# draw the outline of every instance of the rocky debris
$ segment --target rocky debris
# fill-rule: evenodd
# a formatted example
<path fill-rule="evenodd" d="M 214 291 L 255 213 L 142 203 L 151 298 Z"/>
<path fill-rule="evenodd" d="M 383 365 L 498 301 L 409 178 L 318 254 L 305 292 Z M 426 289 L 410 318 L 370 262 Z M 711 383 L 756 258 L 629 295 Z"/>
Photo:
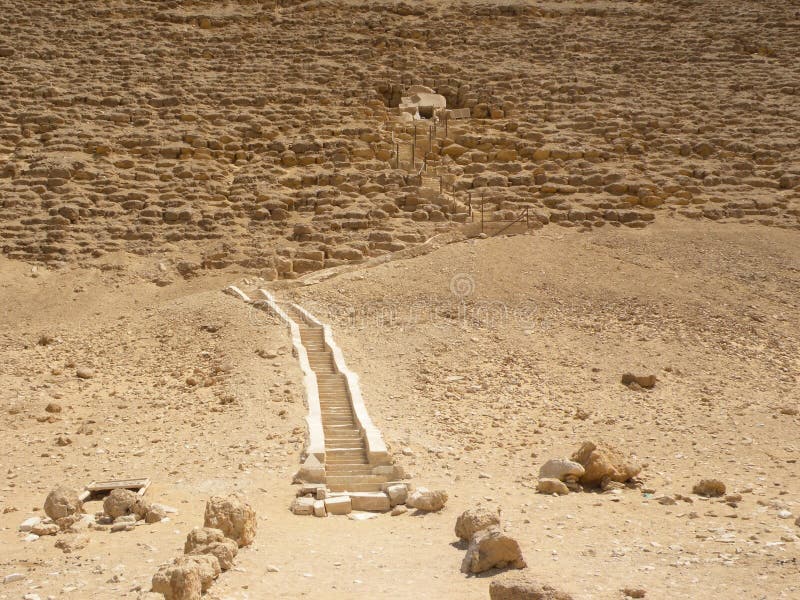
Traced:
<path fill-rule="evenodd" d="M 499 510 L 495 511 L 479 507 L 465 510 L 457 519 L 455 526 L 455 534 L 460 540 L 469 541 L 473 537 L 476 532 L 495 526 L 499 527 L 501 522 Z"/>
<path fill-rule="evenodd" d="M 503 569 L 507 568 L 522 569 L 526 567 L 518 542 L 496 527 L 488 529 L 480 530 L 474 534 L 470 541 L 466 554 L 462 562 L 461 569 L 463 573 L 479 574 L 493 568 Z"/>
<path fill-rule="evenodd" d="M 703 479 L 693 486 L 693 493 L 705 497 L 720 497 L 725 495 L 726 491 L 726 487 L 724 483 L 717 479 Z"/>
<path fill-rule="evenodd" d="M 44 504 L 44 512 L 54 521 L 71 516 L 82 511 L 82 503 L 77 492 L 73 489 L 60 485 L 52 490 L 48 495 Z"/>
<path fill-rule="evenodd" d="M 236 493 L 224 497 L 220 496 L 213 496 L 206 504 L 204 520 L 204 527 L 214 528 L 222 531 L 226 537 L 233 539 L 241 547 L 251 544 L 255 537 L 257 524 L 255 511 L 240 494 Z"/>
<path fill-rule="evenodd" d="M 90 538 L 84 534 L 66 534 L 58 538 L 55 544 L 55 547 L 61 550 L 65 553 L 73 553 L 86 547 L 90 543 Z"/>
<path fill-rule="evenodd" d="M 39 517 L 31 517 L 26 519 L 19 525 L 18 530 L 26 533 L 31 531 L 35 526 L 39 525 L 43 520 Z"/>
<path fill-rule="evenodd" d="M 539 583 L 528 569 L 516 571 L 508 571 L 493 577 L 489 589 L 490 600 L 572 600 L 572 596 L 549 585 Z"/>
<path fill-rule="evenodd" d="M 646 591 L 642 588 L 634 588 L 628 587 L 621 590 L 622 593 L 626 598 L 641 599 L 646 597 Z"/>
<path fill-rule="evenodd" d="M 184 547 L 184 553 L 188 555 L 205 554 L 212 554 L 218 559 L 221 570 L 226 571 L 232 567 L 236 556 L 238 552 L 238 545 L 234 540 L 227 538 L 221 530 L 206 527 L 198 528 L 193 529 L 188 535 Z"/>
<path fill-rule="evenodd" d="M 579 480 L 583 484 L 591 486 L 600 486 L 609 481 L 625 483 L 640 473 L 642 467 L 634 457 L 628 458 L 620 451 L 607 443 L 595 443 L 586 441 L 570 458 L 584 467 L 585 471 Z"/>
<path fill-rule="evenodd" d="M 62 408 L 60 404 L 53 402 L 51 402 L 45 407 L 45 411 L 49 413 L 56 414 L 60 413 L 62 412 Z"/>
<path fill-rule="evenodd" d="M 30 532 L 38 536 L 43 537 L 41 536 L 56 535 L 60 531 L 60 527 L 56 523 L 48 522 L 45 522 L 38 524 L 31 528 Z"/>
<path fill-rule="evenodd" d="M 413 491 L 408 497 L 406 504 L 407 507 L 426 512 L 436 512 L 443 509 L 448 499 L 447 491 L 441 490 L 431 491 L 423 487 L 420 487 Z"/>
<path fill-rule="evenodd" d="M 392 507 L 403 505 L 407 502 L 408 494 L 408 486 L 404 484 L 394 484 L 386 487 L 386 492 L 390 500 L 390 503 Z"/>
<path fill-rule="evenodd" d="M 164 594 L 165 600 L 199 600 L 204 592 L 210 587 L 221 571 L 220 565 L 216 556 L 208 554 L 184 556 L 174 559 L 172 563 L 162 565 L 153 577 L 152 582 L 152 592 Z"/>
<path fill-rule="evenodd" d="M 551 478 L 540 478 L 537 483 L 537 493 L 550 494 L 565 495 L 569 493 L 570 491 L 566 484 L 561 481 L 562 480 Z"/>
<path fill-rule="evenodd" d="M 621 378 L 621 383 L 626 386 L 633 389 L 652 389 L 657 382 L 656 376 L 652 374 L 648 375 L 635 375 L 629 372 L 623 374 Z"/>

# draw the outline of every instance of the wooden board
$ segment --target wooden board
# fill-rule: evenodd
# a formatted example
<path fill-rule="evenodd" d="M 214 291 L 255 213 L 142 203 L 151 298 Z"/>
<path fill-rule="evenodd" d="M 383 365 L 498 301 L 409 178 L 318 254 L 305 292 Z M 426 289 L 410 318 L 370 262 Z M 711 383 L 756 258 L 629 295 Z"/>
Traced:
<path fill-rule="evenodd" d="M 137 494 L 142 497 L 151 484 L 150 478 L 140 478 L 136 479 L 99 481 L 93 481 L 88 484 L 80 495 L 80 499 L 84 501 L 94 495 L 106 495 L 115 489 L 128 489 L 137 493 Z"/>

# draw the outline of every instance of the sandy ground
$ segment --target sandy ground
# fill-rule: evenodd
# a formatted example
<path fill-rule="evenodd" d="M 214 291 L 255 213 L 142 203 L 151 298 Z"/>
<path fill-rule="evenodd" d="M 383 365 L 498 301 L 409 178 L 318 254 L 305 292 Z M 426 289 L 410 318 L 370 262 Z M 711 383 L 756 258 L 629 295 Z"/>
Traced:
<path fill-rule="evenodd" d="M 2 458 L 0 576 L 21 572 L 26 579 L 0 586 L 0 597 L 113 598 L 143 595 L 158 564 L 179 553 L 187 530 L 201 523 L 205 499 L 215 493 L 243 490 L 260 515 L 256 544 L 240 553 L 236 568 L 220 578 L 209 593 L 212 598 L 316 597 L 337 598 L 413 595 L 425 598 L 486 598 L 490 577 L 468 578 L 458 572 L 463 553 L 452 531 L 457 514 L 476 504 L 501 508 L 509 531 L 519 540 L 532 572 L 580 598 L 620 598 L 622 588 L 645 588 L 648 598 L 792 598 L 798 595 L 797 417 L 781 411 L 798 407 L 798 248 L 793 233 L 755 226 L 700 224 L 671 219 L 644 230 L 606 228 L 590 235 L 564 228 L 547 229 L 532 235 L 459 242 L 424 256 L 359 270 L 310 286 L 281 290 L 332 323 L 350 366 L 360 373 L 368 409 L 415 484 L 447 489 L 451 498 L 444 512 L 425 516 L 382 516 L 366 522 L 295 517 L 287 511 L 294 492 L 290 482 L 302 447 L 304 410 L 298 372 L 284 329 L 219 290 L 230 281 L 252 290 L 258 282 L 234 273 L 160 287 L 146 281 L 157 265 L 140 258 L 121 270 L 108 258 L 91 268 L 52 270 L 2 262 L 2 301 L 8 316 L 2 332 Z M 26 544 L 16 529 L 24 518 L 38 514 L 47 491 L 59 481 L 78 487 L 95 478 L 151 476 L 150 498 L 179 509 L 170 521 L 119 533 L 90 530 L 87 548 L 65 555 L 50 536 Z M 579 493 L 559 498 L 535 494 L 537 468 L 548 458 L 569 455 L 584 440 L 607 440 L 644 461 L 643 487 L 618 494 Z M 705 477 L 718 477 L 743 498 L 736 506 L 691 495 L 692 484 Z M 624 371 L 658 375 L 652 391 L 633 392 L 618 382 Z M 74 375 L 82 365 L 94 369 L 94 377 L 83 381 Z M 678 494 L 691 499 L 664 506 L 657 499 Z M 50 401 L 62 405 L 61 413 L 44 412 Z M 259 357 L 259 348 L 276 352 L 273 360 Z M 791 520 L 777 517 L 781 508 L 793 512 Z"/>

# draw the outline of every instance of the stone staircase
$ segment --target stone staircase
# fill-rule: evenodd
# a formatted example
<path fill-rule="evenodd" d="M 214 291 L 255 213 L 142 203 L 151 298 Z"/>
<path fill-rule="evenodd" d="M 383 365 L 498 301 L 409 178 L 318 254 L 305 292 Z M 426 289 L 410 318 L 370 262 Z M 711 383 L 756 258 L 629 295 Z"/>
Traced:
<path fill-rule="evenodd" d="M 332 492 L 381 492 L 382 485 L 390 481 L 390 476 L 373 474 L 373 466 L 369 462 L 364 439 L 356 423 L 346 377 L 337 370 L 332 352 L 325 342 L 323 327 L 308 321 L 302 311 L 291 305 L 283 305 L 283 309 L 299 326 L 302 343 L 306 349 L 310 365 L 317 379 L 325 443 L 325 466 L 327 487 Z"/>

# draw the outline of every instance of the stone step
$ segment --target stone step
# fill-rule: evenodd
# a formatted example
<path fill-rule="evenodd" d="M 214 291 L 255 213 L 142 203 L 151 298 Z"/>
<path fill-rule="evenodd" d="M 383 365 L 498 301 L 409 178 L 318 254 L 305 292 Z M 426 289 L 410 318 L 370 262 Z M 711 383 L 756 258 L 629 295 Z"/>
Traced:
<path fill-rule="evenodd" d="M 331 475 L 356 474 L 367 475 L 372 474 L 373 465 L 358 463 L 334 463 L 326 465 L 326 474 Z"/>
<path fill-rule="evenodd" d="M 335 484 L 328 484 L 328 488 L 333 492 L 342 492 L 346 491 L 351 492 L 379 492 L 382 488 L 382 484 L 370 483 L 351 483 L 345 487 L 342 485 L 337 483 Z"/>

